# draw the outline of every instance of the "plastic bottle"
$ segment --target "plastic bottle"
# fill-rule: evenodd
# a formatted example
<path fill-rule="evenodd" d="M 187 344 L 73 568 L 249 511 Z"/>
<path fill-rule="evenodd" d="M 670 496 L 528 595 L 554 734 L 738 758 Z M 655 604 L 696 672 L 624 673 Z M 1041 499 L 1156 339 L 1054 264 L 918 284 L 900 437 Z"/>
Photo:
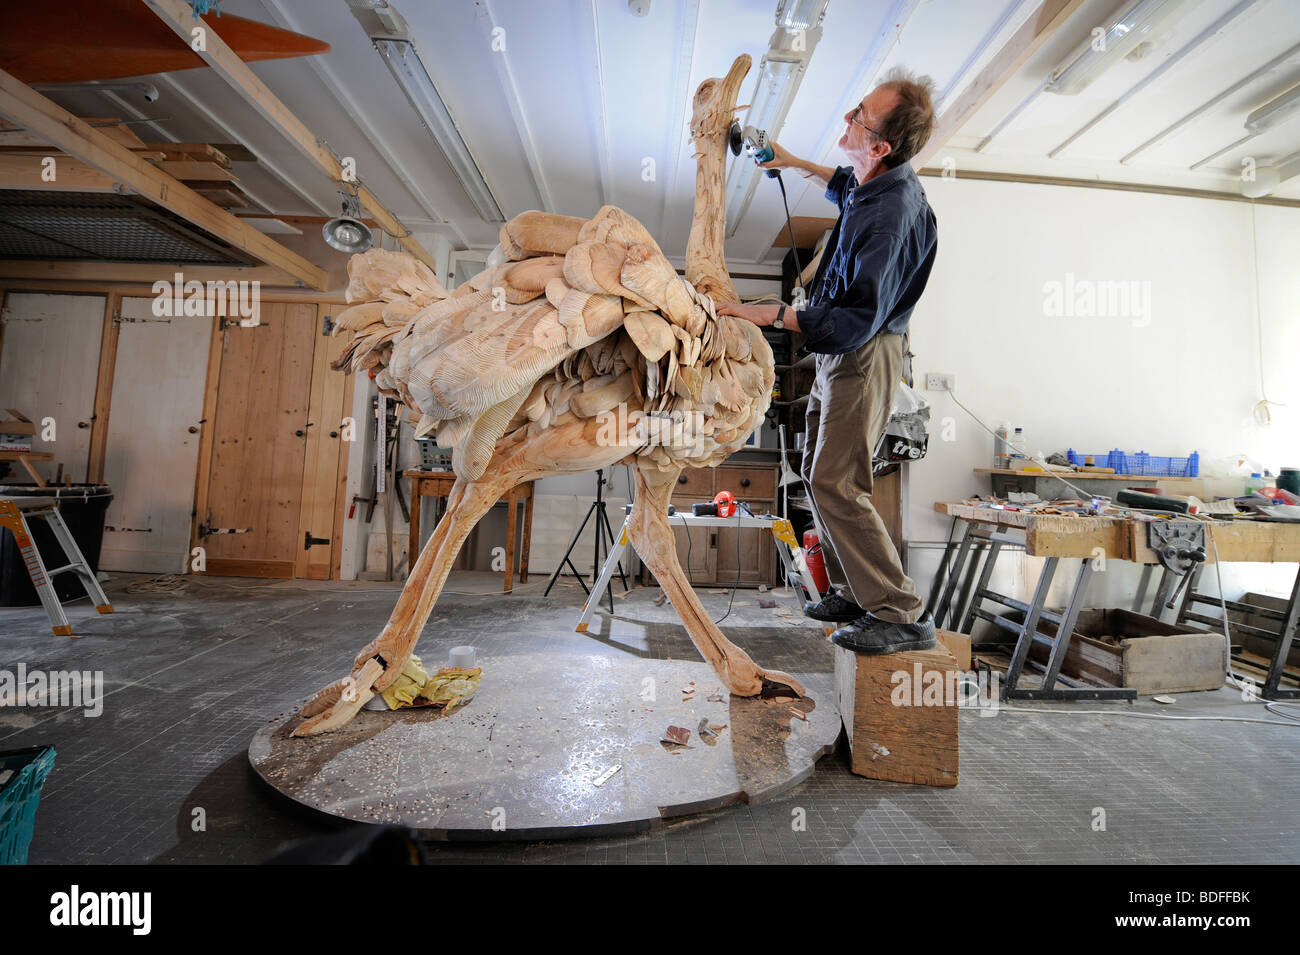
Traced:
<path fill-rule="evenodd" d="M 1029 459 L 1027 437 L 1022 427 L 1016 427 L 1010 439 L 1012 463 L 1013 467 L 1022 462 L 1015 462 L 1015 458 Z"/>
<path fill-rule="evenodd" d="M 1245 494 L 1248 496 L 1253 494 L 1263 486 L 1264 482 L 1262 476 L 1259 472 L 1252 472 L 1249 479 L 1245 480 Z"/>

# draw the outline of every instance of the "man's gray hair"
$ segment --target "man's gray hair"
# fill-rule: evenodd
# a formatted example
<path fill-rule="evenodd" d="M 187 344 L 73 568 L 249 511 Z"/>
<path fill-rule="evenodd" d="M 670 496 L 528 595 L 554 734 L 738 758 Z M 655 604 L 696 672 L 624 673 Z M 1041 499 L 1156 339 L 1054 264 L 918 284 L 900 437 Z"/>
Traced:
<path fill-rule="evenodd" d="M 922 149 L 932 134 L 934 123 L 934 112 L 932 102 L 934 83 L 930 76 L 918 75 L 899 65 L 888 70 L 878 86 L 893 89 L 899 97 L 898 103 L 881 124 L 879 136 L 891 145 L 891 151 L 882 160 L 887 168 L 895 168 L 908 161 Z"/>

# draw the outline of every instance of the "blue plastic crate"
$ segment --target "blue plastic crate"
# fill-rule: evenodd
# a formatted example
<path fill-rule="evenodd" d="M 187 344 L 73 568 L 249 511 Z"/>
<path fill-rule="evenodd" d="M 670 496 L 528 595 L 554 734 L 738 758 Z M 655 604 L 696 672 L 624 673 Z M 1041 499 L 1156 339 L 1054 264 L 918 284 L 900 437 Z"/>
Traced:
<path fill-rule="evenodd" d="M 1072 449 L 1067 449 L 1067 458 L 1074 466 L 1083 466 L 1087 458 L 1093 458 L 1093 466 L 1113 468 L 1116 474 L 1177 477 L 1196 477 L 1199 473 L 1199 453 L 1194 451 L 1187 457 L 1155 456 L 1142 452 L 1126 452 L 1116 449 L 1103 453 L 1088 454 L 1077 452 Z"/>
<path fill-rule="evenodd" d="M 35 817 L 44 781 L 54 764 L 56 753 L 52 746 L 38 746 L 0 753 L 0 775 L 7 770 L 14 772 L 0 788 L 0 865 L 26 864 L 30 844 L 34 831 Z"/>

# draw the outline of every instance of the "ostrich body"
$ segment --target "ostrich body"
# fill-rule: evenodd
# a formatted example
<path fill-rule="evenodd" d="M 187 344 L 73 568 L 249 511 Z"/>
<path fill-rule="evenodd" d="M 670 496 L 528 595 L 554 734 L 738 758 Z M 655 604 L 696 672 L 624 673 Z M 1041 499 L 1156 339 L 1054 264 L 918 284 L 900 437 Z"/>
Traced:
<path fill-rule="evenodd" d="M 739 301 L 723 260 L 723 190 L 726 143 L 739 86 L 751 59 L 741 55 L 724 78 L 703 81 L 693 101 L 692 134 L 698 151 L 695 210 L 687 252 L 686 281 L 679 277 L 643 225 L 617 207 L 604 206 L 590 219 L 535 212 L 521 213 L 502 227 L 499 246 L 507 259 L 447 294 L 429 269 L 409 254 L 374 250 L 353 257 L 349 264 L 348 308 L 335 327 L 355 335 L 335 367 L 374 370 L 378 388 L 421 414 L 417 436 L 436 432 L 440 446 L 452 446 L 455 482 L 443 517 L 423 547 L 383 632 L 359 653 L 348 676 L 321 690 L 303 707 L 295 736 L 327 732 L 346 724 L 369 699 L 394 681 L 412 652 L 467 534 L 488 509 L 517 483 L 551 475 L 584 473 L 622 463 L 632 466 L 636 490 L 630 530 L 632 542 L 671 600 L 695 645 L 735 696 L 757 696 L 767 683 L 802 696 L 803 688 L 788 674 L 761 669 L 713 625 L 681 569 L 668 519 L 668 503 L 682 468 L 718 465 L 742 445 L 767 411 L 774 378 L 773 354 L 758 329 L 748 322 L 715 314 L 715 301 Z"/>

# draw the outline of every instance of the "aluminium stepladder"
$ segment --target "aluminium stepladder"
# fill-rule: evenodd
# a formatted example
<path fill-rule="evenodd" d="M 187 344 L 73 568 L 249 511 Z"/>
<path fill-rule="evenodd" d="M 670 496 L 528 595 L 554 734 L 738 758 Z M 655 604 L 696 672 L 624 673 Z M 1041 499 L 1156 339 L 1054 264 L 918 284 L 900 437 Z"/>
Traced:
<path fill-rule="evenodd" d="M 772 515 L 737 515 L 732 517 L 698 516 L 677 511 L 671 514 L 669 520 L 670 526 L 698 527 L 759 528 L 772 533 L 787 582 L 799 581 L 812 602 L 818 602 L 822 597 L 805 564 L 794 559 L 794 552 L 799 548 L 791 523 L 787 519 Z M 626 551 L 631 545 L 629 530 L 632 504 L 625 507 L 627 516 L 605 561 L 598 579 L 590 591 L 575 628 L 576 632 L 585 633 L 601 596 L 609 585 Z M 796 605 L 802 610 L 804 600 L 792 585 L 792 592 Z M 834 627 L 822 627 L 828 635 Z"/>
<path fill-rule="evenodd" d="M 58 499 L 51 497 L 32 498 L 0 498 L 0 526 L 13 534 L 30 578 L 50 621 L 53 634 L 69 637 L 74 633 L 52 584 L 52 577 L 71 571 L 78 575 L 100 614 L 113 613 L 113 608 L 58 511 Z M 27 521 L 28 517 L 44 519 L 70 562 L 63 566 L 48 571 L 31 535 Z"/>

